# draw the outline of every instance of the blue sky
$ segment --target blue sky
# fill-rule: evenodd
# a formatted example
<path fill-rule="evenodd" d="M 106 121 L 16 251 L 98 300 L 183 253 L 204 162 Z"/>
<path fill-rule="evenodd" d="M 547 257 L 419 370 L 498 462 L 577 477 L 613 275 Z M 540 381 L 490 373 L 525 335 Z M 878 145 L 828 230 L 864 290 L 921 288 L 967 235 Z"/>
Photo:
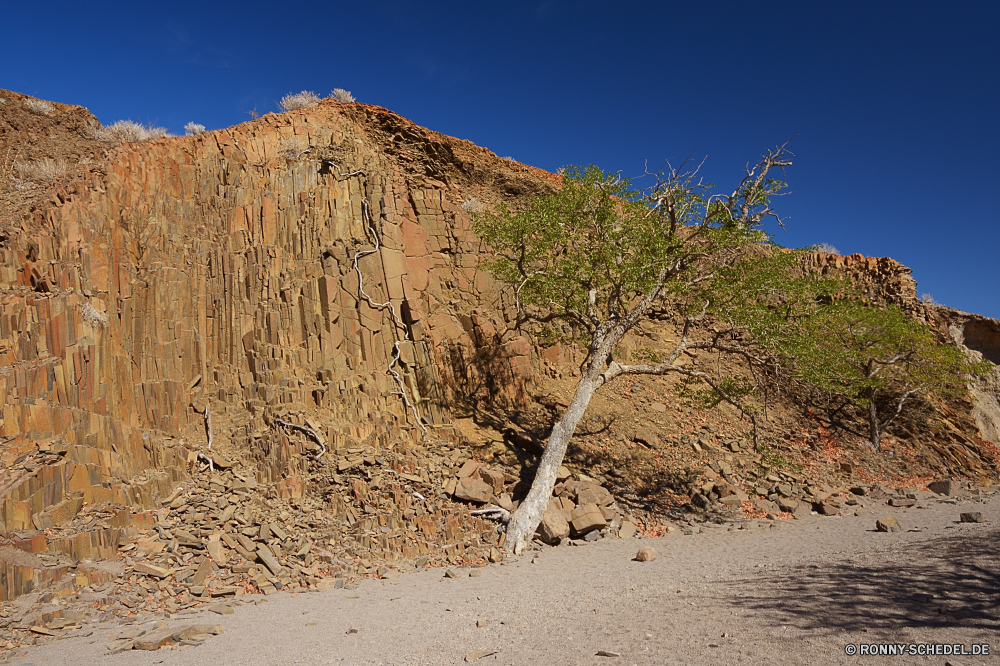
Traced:
<path fill-rule="evenodd" d="M 7 3 L 0 32 L 0 86 L 43 98 L 85 105 L 105 123 L 124 118 L 158 123 L 179 134 L 191 119 L 214 129 L 246 120 L 248 110 L 272 111 L 283 94 L 308 89 L 325 96 L 334 86 L 351 90 L 359 101 L 384 106 L 432 129 L 483 144 L 499 154 L 551 170 L 566 164 L 592 163 L 633 176 L 664 160 L 707 155 L 706 174 L 720 186 L 731 184 L 747 161 L 794 136 L 795 165 L 786 173 L 792 194 L 779 202 L 780 212 L 790 218 L 778 241 L 792 247 L 828 241 L 844 252 L 893 257 L 913 268 L 919 290 L 952 307 L 1000 318 L 1000 215 L 996 206 L 1000 161 L 1000 2 L 607 2 L 552 0 L 529 2 L 324 2 L 32 3 Z"/>

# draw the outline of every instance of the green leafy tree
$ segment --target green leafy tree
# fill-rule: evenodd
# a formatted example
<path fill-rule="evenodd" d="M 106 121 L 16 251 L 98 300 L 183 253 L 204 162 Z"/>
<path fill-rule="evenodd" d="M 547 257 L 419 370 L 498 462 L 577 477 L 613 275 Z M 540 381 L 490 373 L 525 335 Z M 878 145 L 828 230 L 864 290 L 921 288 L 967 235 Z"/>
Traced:
<path fill-rule="evenodd" d="M 767 152 L 729 192 L 716 193 L 698 177 L 699 168 L 666 168 L 653 176 L 656 183 L 641 191 L 628 180 L 593 167 L 568 168 L 560 191 L 531 200 L 522 211 L 503 207 L 476 215 L 477 231 L 494 253 L 486 266 L 511 289 L 517 309 L 517 325 L 568 324 L 575 337 L 585 339 L 588 353 L 571 403 L 552 429 L 529 492 L 508 523 L 506 544 L 520 552 L 541 521 L 569 442 L 592 397 L 600 387 L 622 375 L 674 373 L 704 382 L 722 399 L 747 412 L 742 396 L 748 393 L 739 380 L 715 374 L 687 361 L 685 352 L 703 350 L 736 355 L 751 366 L 767 361 L 757 337 L 770 334 L 773 326 L 757 322 L 752 309 L 772 323 L 783 317 L 797 299 L 788 297 L 790 263 L 795 256 L 778 250 L 761 227 L 768 218 L 780 223 L 771 202 L 786 186 L 776 175 L 792 161 L 784 146 Z M 656 316 L 683 322 L 680 340 L 668 353 L 633 364 L 620 363 L 613 354 L 624 336 L 640 322 Z"/>
<path fill-rule="evenodd" d="M 841 398 L 862 411 L 867 421 L 870 442 L 877 451 L 886 428 L 905 412 L 912 398 L 921 393 L 933 394 L 945 399 L 965 391 L 968 377 L 988 372 L 988 363 L 972 361 L 958 346 L 939 341 L 930 327 L 908 316 L 897 307 L 868 305 L 855 299 L 845 299 L 819 309 L 787 329 L 778 349 L 795 377 L 817 388 L 827 395 Z"/>

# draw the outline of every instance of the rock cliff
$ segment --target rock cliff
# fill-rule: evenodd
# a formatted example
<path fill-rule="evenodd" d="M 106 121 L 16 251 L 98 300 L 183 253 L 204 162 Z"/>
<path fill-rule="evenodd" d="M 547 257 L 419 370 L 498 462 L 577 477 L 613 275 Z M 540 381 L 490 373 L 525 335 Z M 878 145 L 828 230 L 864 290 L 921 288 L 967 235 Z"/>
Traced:
<path fill-rule="evenodd" d="M 55 104 L 48 114 L 31 113 L 19 94 L 0 90 L 0 155 L 6 155 L 0 215 L 0 462 L 0 531 L 19 551 L 59 553 L 68 561 L 115 557 L 122 534 L 159 526 L 188 507 L 176 489 L 206 467 L 229 474 L 201 482 L 243 502 L 226 520 L 253 524 L 249 489 L 274 499 L 299 501 L 337 534 L 329 547 L 345 557 L 389 560 L 426 554 L 445 543 L 474 549 L 489 545 L 484 522 L 433 499 L 438 492 L 458 487 L 447 478 L 460 449 L 424 466 L 417 458 L 433 442 L 467 445 L 483 432 L 465 416 L 488 413 L 496 432 L 505 430 L 504 414 L 559 405 L 550 384 L 571 376 L 575 350 L 543 347 L 504 326 L 504 295 L 478 266 L 481 248 L 470 227 L 476 202 L 514 201 L 558 186 L 558 176 L 498 157 L 483 147 L 426 130 L 382 108 L 324 100 L 317 108 L 286 113 L 199 135 L 109 146 L 87 137 L 96 120 L 83 108 Z M 922 318 L 952 316 L 920 305 L 908 269 L 894 260 L 816 254 L 809 269 L 849 271 L 874 297 L 900 303 Z M 13 597 L 62 574 L 30 558 L 0 555 L 0 599 Z M 997 361 L 997 322 L 965 315 L 948 320 L 956 340 Z M 520 480 L 515 461 L 494 452 L 506 473 L 482 468 L 474 484 L 486 496 Z M 16 167 L 27 160 L 59 162 L 63 169 L 34 183 Z M 997 440 L 996 423 L 989 414 L 955 446 L 976 448 L 969 436 Z M 195 538 L 210 536 L 225 509 L 195 517 Z M 972 457 L 978 475 L 995 472 L 974 453 L 950 453 L 956 470 Z M 538 445 L 515 428 L 504 435 L 521 449 Z M 632 413 L 636 387 L 608 410 Z M 88 505 L 110 507 L 99 520 L 78 518 Z M 609 462 L 603 480 L 625 475 Z M 626 440 L 652 445 L 659 433 Z M 583 451 L 577 461 L 583 466 L 594 458 Z"/>

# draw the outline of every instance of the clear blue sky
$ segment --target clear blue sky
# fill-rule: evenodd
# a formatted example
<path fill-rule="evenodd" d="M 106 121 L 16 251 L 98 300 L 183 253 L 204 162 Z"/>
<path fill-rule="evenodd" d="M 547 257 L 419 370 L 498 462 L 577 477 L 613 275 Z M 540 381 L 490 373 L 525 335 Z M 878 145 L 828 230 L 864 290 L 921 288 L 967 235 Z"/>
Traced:
<path fill-rule="evenodd" d="M 359 101 L 384 106 L 434 130 L 471 140 L 504 156 L 551 170 L 566 164 L 592 163 L 631 175 L 665 160 L 707 155 L 709 177 L 721 186 L 730 184 L 742 166 L 766 148 L 795 136 L 796 163 L 787 174 L 793 193 L 779 203 L 789 220 L 778 241 L 791 247 L 828 241 L 842 252 L 894 257 L 913 268 L 919 289 L 947 305 L 1000 318 L 1000 215 L 996 204 L 1000 165 L 1000 2 L 604 2 L 557 0 L 526 2 L 268 2 L 85 3 L 56 1 L 7 3 L 0 29 L 0 87 L 90 108 L 105 124 L 123 118 L 156 122 L 179 134 L 191 119 L 214 129 L 246 120 L 248 110 L 270 111 L 285 93 L 307 89 L 325 96 L 334 86 L 351 90 Z"/>

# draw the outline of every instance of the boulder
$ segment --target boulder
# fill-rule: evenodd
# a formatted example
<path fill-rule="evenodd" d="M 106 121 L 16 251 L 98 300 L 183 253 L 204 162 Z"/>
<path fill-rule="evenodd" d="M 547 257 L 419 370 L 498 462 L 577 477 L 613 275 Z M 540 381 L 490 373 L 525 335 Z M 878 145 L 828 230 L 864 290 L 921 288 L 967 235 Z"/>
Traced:
<path fill-rule="evenodd" d="M 635 560 L 641 562 L 647 562 L 655 560 L 657 556 L 654 547 L 647 546 L 640 549 L 637 553 Z"/>
<path fill-rule="evenodd" d="M 595 483 L 586 483 L 577 487 L 577 494 L 576 501 L 578 505 L 591 504 L 591 503 L 606 506 L 614 503 L 614 498 L 608 490 Z"/>
<path fill-rule="evenodd" d="M 840 505 L 837 503 L 829 499 L 820 503 L 817 508 L 819 514 L 827 516 L 834 516 L 840 514 Z"/>
<path fill-rule="evenodd" d="M 482 466 L 477 471 L 479 476 L 482 481 L 490 485 L 494 494 L 500 494 L 503 490 L 504 480 L 504 476 L 502 472 L 491 470 L 489 468 Z"/>
<path fill-rule="evenodd" d="M 455 497 L 462 500 L 470 501 L 480 503 L 484 503 L 489 501 L 492 495 L 492 487 L 480 479 L 474 477 L 466 476 L 458 479 L 454 493 Z"/>
<path fill-rule="evenodd" d="M 928 489 L 936 494 L 950 496 L 956 494 L 958 489 L 958 484 L 955 484 L 952 479 L 943 479 L 928 483 Z"/>
<path fill-rule="evenodd" d="M 618 534 L 619 538 L 623 539 L 627 539 L 632 538 L 635 534 L 637 530 L 637 526 L 629 520 L 623 522 Z"/>
<path fill-rule="evenodd" d="M 786 498 L 779 498 L 776 502 L 780 511 L 794 514 L 800 504 L 797 500 Z"/>
<path fill-rule="evenodd" d="M 657 448 L 659 445 L 659 438 L 653 430 L 649 429 L 641 429 L 636 431 L 632 437 L 633 441 L 644 444 L 651 448 Z"/>
<path fill-rule="evenodd" d="M 562 511 L 550 502 L 550 503 L 537 529 L 537 533 L 543 542 L 552 545 L 558 544 L 562 538 L 569 536 L 570 532 L 570 526 L 563 515 Z"/>
<path fill-rule="evenodd" d="M 878 532 L 902 532 L 903 530 L 902 526 L 896 518 L 892 516 L 887 516 L 876 521 L 876 528 Z"/>
<path fill-rule="evenodd" d="M 577 536 L 582 536 L 593 530 L 602 528 L 607 525 L 606 519 L 597 504 L 591 503 L 580 506 L 572 512 L 572 519 L 570 522 L 573 534 Z"/>
<path fill-rule="evenodd" d="M 984 518 L 981 512 L 964 512 L 960 514 L 960 522 L 965 523 L 984 523 Z"/>
<path fill-rule="evenodd" d="M 754 505 L 757 510 L 767 513 L 776 513 L 780 511 L 776 503 L 769 500 L 762 499 L 754 500 Z"/>

